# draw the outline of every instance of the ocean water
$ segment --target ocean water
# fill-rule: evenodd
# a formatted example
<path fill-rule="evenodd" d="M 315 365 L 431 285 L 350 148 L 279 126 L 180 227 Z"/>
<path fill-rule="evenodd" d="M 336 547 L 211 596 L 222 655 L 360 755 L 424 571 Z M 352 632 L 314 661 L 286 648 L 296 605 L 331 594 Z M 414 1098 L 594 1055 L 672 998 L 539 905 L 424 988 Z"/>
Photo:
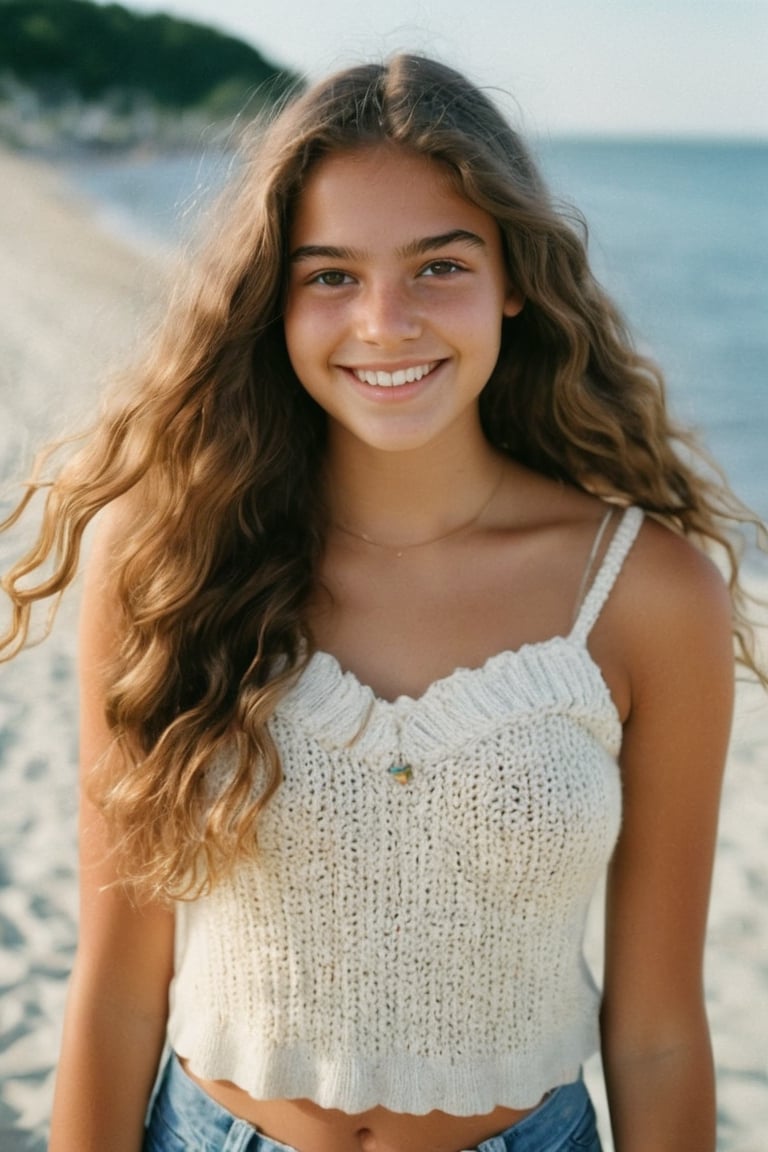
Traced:
<path fill-rule="evenodd" d="M 768 144 L 684 142 L 560 141 L 541 154 L 554 189 L 580 207 L 589 223 L 593 263 L 602 281 L 622 306 L 643 346 L 659 360 L 667 375 L 672 412 L 699 429 L 740 496 L 765 518 L 768 513 Z"/>
<path fill-rule="evenodd" d="M 592 266 L 630 320 L 640 345 L 661 363 L 667 376 L 671 409 L 682 421 L 697 428 L 740 496 L 766 520 L 768 510 L 768 143 L 617 140 L 540 140 L 535 150 L 556 196 L 579 209 L 588 221 Z M 219 154 L 134 160 L 81 162 L 68 175 L 93 199 L 109 225 L 149 244 L 176 244 L 227 176 L 230 161 Z"/>

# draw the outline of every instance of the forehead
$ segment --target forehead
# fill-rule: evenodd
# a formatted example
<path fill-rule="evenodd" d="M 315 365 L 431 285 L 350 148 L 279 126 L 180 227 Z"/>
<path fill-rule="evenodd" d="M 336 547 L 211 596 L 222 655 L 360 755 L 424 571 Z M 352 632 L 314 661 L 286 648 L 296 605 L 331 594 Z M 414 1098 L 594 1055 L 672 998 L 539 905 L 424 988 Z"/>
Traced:
<path fill-rule="evenodd" d="M 370 249 L 382 245 L 398 246 L 421 236 L 445 233 L 461 228 L 475 232 L 487 239 L 498 235 L 498 228 L 493 217 L 466 199 L 456 190 L 447 168 L 431 158 L 383 143 L 333 155 L 320 160 L 311 171 L 296 202 L 291 229 L 291 246 L 310 244 L 333 244 Z"/>

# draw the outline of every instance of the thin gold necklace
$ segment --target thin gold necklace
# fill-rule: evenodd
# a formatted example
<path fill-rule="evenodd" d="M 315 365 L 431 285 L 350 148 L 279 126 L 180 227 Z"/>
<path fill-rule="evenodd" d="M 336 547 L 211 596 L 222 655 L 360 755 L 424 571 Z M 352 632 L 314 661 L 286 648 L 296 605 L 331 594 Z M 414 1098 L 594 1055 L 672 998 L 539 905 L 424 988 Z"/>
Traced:
<path fill-rule="evenodd" d="M 427 539 L 404 545 L 395 545 L 382 542 L 373 539 L 366 533 L 357 532 L 338 522 L 334 522 L 334 527 L 344 534 L 359 540 L 371 546 L 394 553 L 396 558 L 402 558 L 405 552 L 430 545 L 444 540 L 468 530 L 475 525 L 490 505 L 497 493 L 504 475 L 504 469 L 503 464 L 490 492 L 472 517 L 447 531 Z"/>

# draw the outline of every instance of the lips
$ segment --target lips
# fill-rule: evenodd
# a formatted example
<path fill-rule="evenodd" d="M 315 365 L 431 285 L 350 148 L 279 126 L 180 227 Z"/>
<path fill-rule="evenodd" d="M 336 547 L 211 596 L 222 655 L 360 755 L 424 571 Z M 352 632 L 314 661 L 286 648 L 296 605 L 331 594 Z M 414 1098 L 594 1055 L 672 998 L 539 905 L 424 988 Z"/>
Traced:
<path fill-rule="evenodd" d="M 397 388 L 407 384 L 417 382 L 430 374 L 438 365 L 441 361 L 433 361 L 417 365 L 410 366 L 390 372 L 377 369 L 355 368 L 351 369 L 352 373 L 361 383 L 380 388 Z"/>

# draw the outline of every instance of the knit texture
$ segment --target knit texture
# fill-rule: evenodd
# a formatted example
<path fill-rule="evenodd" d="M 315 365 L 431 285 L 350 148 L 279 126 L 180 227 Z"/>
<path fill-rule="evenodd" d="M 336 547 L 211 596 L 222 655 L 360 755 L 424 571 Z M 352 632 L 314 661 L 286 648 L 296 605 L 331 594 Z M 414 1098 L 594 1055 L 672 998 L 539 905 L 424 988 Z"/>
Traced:
<path fill-rule="evenodd" d="M 534 1105 L 548 1089 L 576 1078 L 582 1063 L 597 1047 L 599 994 L 581 951 L 590 896 L 612 853 L 620 826 L 619 718 L 599 669 L 587 651 L 587 639 L 641 524 L 641 511 L 625 512 L 570 634 L 493 656 L 480 668 L 458 670 L 431 685 L 422 697 L 383 701 L 326 653 L 317 653 L 270 721 L 286 777 L 260 820 L 260 858 L 202 899 L 177 905 L 176 973 L 172 987 L 169 1042 L 199 1076 L 232 1081 L 257 1098 L 304 1098 L 354 1114 L 377 1105 L 416 1114 L 438 1109 L 459 1115 Z M 412 766 L 412 780 L 401 786 L 387 770 L 402 757 Z"/>

